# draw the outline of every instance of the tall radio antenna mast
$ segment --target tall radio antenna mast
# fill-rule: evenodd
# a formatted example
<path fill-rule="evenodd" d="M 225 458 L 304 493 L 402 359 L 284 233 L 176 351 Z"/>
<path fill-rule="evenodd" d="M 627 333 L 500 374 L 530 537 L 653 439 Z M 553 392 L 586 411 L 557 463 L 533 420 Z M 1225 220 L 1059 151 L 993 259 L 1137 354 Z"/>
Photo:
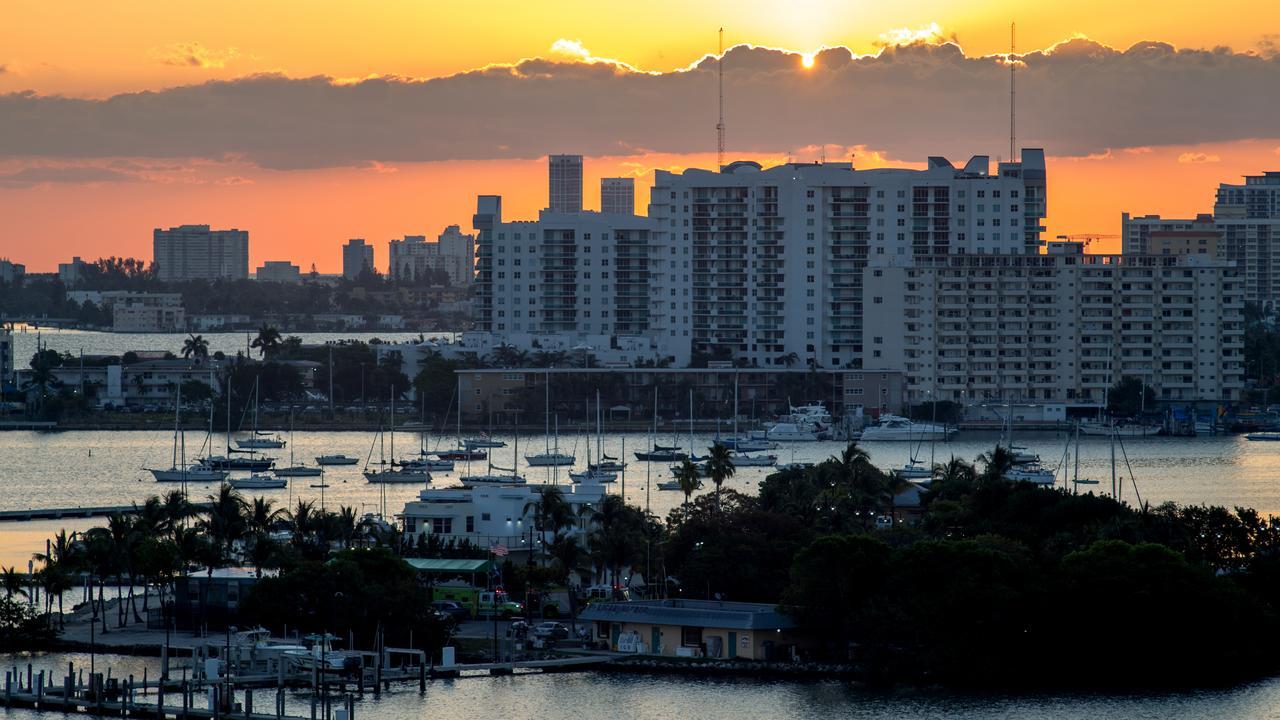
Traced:
<path fill-rule="evenodd" d="M 1016 51 L 1016 21 L 1011 26 L 1011 39 L 1009 59 L 1010 71 L 1010 162 L 1017 162 L 1018 158 L 1016 150 L 1016 62 L 1014 58 Z"/>
<path fill-rule="evenodd" d="M 716 126 L 717 134 L 717 152 L 718 156 L 717 169 L 724 167 L 725 141 L 724 102 L 723 71 L 724 61 L 723 34 L 722 26 L 719 30 L 719 54 L 717 66 L 718 70 L 718 122 Z"/>

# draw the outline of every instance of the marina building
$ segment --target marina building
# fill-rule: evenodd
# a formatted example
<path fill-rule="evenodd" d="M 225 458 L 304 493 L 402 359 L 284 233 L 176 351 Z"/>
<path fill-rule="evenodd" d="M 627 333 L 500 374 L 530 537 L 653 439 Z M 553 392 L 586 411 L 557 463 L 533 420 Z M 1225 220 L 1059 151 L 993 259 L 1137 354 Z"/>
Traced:
<path fill-rule="evenodd" d="M 583 157 L 579 155 L 549 155 L 548 160 L 549 195 L 547 209 L 557 213 L 576 213 L 583 210 Z"/>
<path fill-rule="evenodd" d="M 791 657 L 797 645 L 809 645 L 813 640 L 800 637 L 795 620 L 770 604 L 676 598 L 670 599 L 590 603 L 580 616 L 579 620 L 595 623 L 593 638 L 609 643 L 610 649 L 618 652 L 670 657 L 697 657 L 777 661 Z"/>
<path fill-rule="evenodd" d="M 348 280 L 354 280 L 366 272 L 371 272 L 374 267 L 374 249 L 371 245 L 367 245 L 362 237 L 349 240 L 342 250 L 342 276 Z"/>
<path fill-rule="evenodd" d="M 1122 251 L 1126 254 L 1177 254 L 1194 250 L 1218 259 L 1235 263 L 1243 276 L 1245 301 L 1274 306 L 1280 295 L 1280 261 L 1275 258 L 1280 251 L 1280 172 L 1271 171 L 1258 176 L 1246 176 L 1243 184 L 1221 183 L 1217 189 L 1213 215 L 1199 214 L 1193 219 L 1162 218 L 1158 215 L 1131 216 L 1128 212 L 1122 215 Z"/>
<path fill-rule="evenodd" d="M 1043 150 L 1026 149 L 1019 163 L 1000 163 L 993 173 L 988 156 L 974 156 L 961 168 L 940 157 L 929 157 L 926 169 L 856 169 L 849 163 L 793 163 L 766 169 L 753 162 L 733 162 L 718 172 L 692 169 L 679 173 L 657 171 L 648 211 L 655 231 L 650 312 L 651 328 L 689 343 L 691 354 L 719 358 L 742 358 L 752 365 L 809 364 L 863 367 L 864 355 L 862 274 L 869 260 L 909 260 L 930 255 L 1036 254 L 1042 243 L 1046 180 Z"/>
<path fill-rule="evenodd" d="M 940 255 L 870 262 L 864 290 L 864 306 L 876 310 L 866 315 L 867 361 L 905 370 L 908 399 L 915 403 L 934 398 L 970 404 L 988 402 L 1034 402 L 1097 407 L 1108 389 L 1123 377 L 1134 377 L 1153 387 L 1161 400 L 1227 402 L 1239 399 L 1243 384 L 1243 333 L 1244 281 L 1237 266 L 1198 254 L 1168 255 L 1086 255 L 1080 243 L 1051 243 L 1048 254 Z"/>
<path fill-rule="evenodd" d="M 248 247 L 249 243 L 248 232 L 236 229 L 224 230 L 212 230 L 209 225 L 184 225 L 164 230 L 157 228 L 153 230 L 153 259 L 157 266 L 158 278 L 163 281 L 210 280 L 236 280 L 247 279 L 249 275 Z"/>
<path fill-rule="evenodd" d="M 418 536 L 433 536 L 442 543 L 467 541 L 485 548 L 504 544 L 513 555 L 526 555 L 530 552 L 541 553 L 543 539 L 535 526 L 533 505 L 539 498 L 539 491 L 545 486 L 531 483 L 526 485 L 426 488 L 420 491 L 418 500 L 406 503 L 402 515 L 405 538 L 416 543 Z M 580 539 L 584 547 L 591 509 L 602 501 L 606 487 L 598 483 L 571 484 L 566 481 L 560 487 L 576 521 L 573 527 L 563 530 L 561 536 Z M 476 473 L 484 472 L 484 468 L 477 468 Z"/>
<path fill-rule="evenodd" d="M 622 214 L 631 215 L 635 213 L 635 187 L 634 178 L 627 177 L 619 178 L 602 178 L 600 182 L 601 212 L 608 214 Z"/>

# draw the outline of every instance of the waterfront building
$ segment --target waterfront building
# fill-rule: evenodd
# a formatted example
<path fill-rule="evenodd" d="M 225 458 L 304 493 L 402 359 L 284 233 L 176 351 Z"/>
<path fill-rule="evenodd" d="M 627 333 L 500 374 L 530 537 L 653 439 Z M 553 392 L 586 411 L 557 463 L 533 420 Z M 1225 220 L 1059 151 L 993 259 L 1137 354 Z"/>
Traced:
<path fill-rule="evenodd" d="M 112 298 L 110 305 L 112 316 L 112 329 L 116 332 L 180 332 L 186 329 L 185 314 L 180 293 L 146 293 L 124 292 Z"/>
<path fill-rule="evenodd" d="M 209 225 L 183 225 L 165 230 L 156 227 L 153 232 L 153 259 L 157 266 L 158 278 L 163 281 L 208 280 L 228 279 L 232 280 L 247 279 L 249 274 L 248 232 L 236 229 L 212 231 Z"/>
<path fill-rule="evenodd" d="M 777 661 L 792 658 L 797 646 L 805 644 L 794 619 L 770 604 L 676 598 L 619 602 L 593 602 L 579 615 L 579 620 L 594 623 L 594 639 L 609 643 L 611 651 L 669 657 L 693 657 Z"/>
<path fill-rule="evenodd" d="M 89 264 L 84 262 L 79 256 L 74 256 L 69 263 L 58 263 L 58 276 L 64 287 L 73 288 L 80 284 L 83 280 L 84 276 Z"/>
<path fill-rule="evenodd" d="M 440 234 L 435 242 L 428 243 L 423 235 L 407 235 L 402 239 L 389 241 L 389 276 L 397 280 L 412 281 L 425 279 L 430 271 L 444 272 L 450 285 L 465 286 L 470 283 L 474 275 L 475 247 L 475 236 L 461 232 L 458 225 L 450 225 Z"/>
<path fill-rule="evenodd" d="M 635 211 L 635 179 L 630 177 L 620 177 L 616 178 L 604 178 L 600 179 L 601 212 L 608 214 L 620 214 L 633 215 Z"/>
<path fill-rule="evenodd" d="M 300 267 L 288 261 L 265 261 L 263 265 L 258 268 L 255 274 L 255 280 L 266 282 L 291 283 L 300 283 L 302 278 Z"/>
<path fill-rule="evenodd" d="M 19 263 L 15 263 L 7 259 L 0 258 L 0 282 L 8 284 L 22 281 L 26 273 L 25 265 Z"/>
<path fill-rule="evenodd" d="M 1126 254 L 1175 254 L 1188 251 L 1187 243 L 1194 243 L 1197 250 L 1201 248 L 1216 259 L 1234 262 L 1244 277 L 1244 295 L 1247 302 L 1274 306 L 1280 297 L 1280 268 L 1275 257 L 1280 251 L 1280 172 L 1273 171 L 1255 176 L 1246 176 L 1243 184 L 1221 183 L 1217 189 L 1213 215 L 1199 215 L 1192 219 L 1163 218 L 1158 215 L 1131 216 L 1128 212 L 1122 215 L 1122 251 Z"/>
<path fill-rule="evenodd" d="M 579 155 L 548 155 L 549 196 L 547 210 L 558 213 L 577 213 L 583 209 L 583 157 Z"/>
<path fill-rule="evenodd" d="M 1244 284 L 1239 267 L 1201 255 L 1085 255 L 1081 243 L 1050 243 L 1048 254 L 952 255 L 918 256 L 907 261 L 893 258 L 869 263 L 863 294 L 867 309 L 865 332 L 869 361 L 904 370 L 909 401 L 946 400 L 964 403 L 1029 402 L 1095 407 L 1104 403 L 1106 390 L 1126 376 L 1151 385 L 1161 400 L 1219 402 L 1239 400 L 1243 385 L 1243 324 Z"/>
<path fill-rule="evenodd" d="M 653 234 L 649 324 L 656 331 L 686 342 L 694 356 L 742 359 L 753 365 L 806 364 L 859 367 L 875 361 L 864 357 L 863 307 L 862 274 L 869 260 L 892 258 L 902 261 L 938 254 L 1037 254 L 1042 244 L 1046 175 L 1043 150 L 1026 149 L 1020 162 L 1000 163 L 993 174 L 988 156 L 976 156 L 958 168 L 944 158 L 930 157 L 924 170 L 892 169 L 857 170 L 849 163 L 791 163 L 767 169 L 753 162 L 732 162 L 718 172 L 692 169 L 679 173 L 657 170 L 649 208 Z"/>
<path fill-rule="evenodd" d="M 372 272 L 374 267 L 374 249 L 372 245 L 367 245 L 362 237 L 349 240 L 342 250 L 342 276 L 348 280 L 356 279 L 366 272 Z"/>
<path fill-rule="evenodd" d="M 543 210 L 536 221 L 504 221 L 500 196 L 480 196 L 474 222 L 478 233 L 475 290 L 476 331 L 492 336 L 496 345 L 507 341 L 529 351 L 535 348 L 531 340 L 541 336 L 560 338 L 567 347 L 609 348 L 638 344 L 650 349 L 643 355 L 650 359 L 669 358 L 678 365 L 688 364 L 688 340 L 669 334 L 651 322 L 651 259 L 666 252 L 654 243 L 653 223 L 645 217 L 587 212 L 563 213 Z"/>

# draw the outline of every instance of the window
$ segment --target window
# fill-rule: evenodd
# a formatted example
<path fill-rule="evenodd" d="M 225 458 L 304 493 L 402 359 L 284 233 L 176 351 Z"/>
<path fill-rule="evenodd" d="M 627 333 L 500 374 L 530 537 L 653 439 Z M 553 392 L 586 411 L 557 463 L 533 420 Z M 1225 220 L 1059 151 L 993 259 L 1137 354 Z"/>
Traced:
<path fill-rule="evenodd" d="M 431 522 L 432 528 L 431 532 L 435 534 L 452 534 L 452 520 L 451 516 L 446 518 L 431 518 Z"/>
<path fill-rule="evenodd" d="M 466 533 L 475 533 L 475 520 L 474 516 L 466 516 Z"/>
<path fill-rule="evenodd" d="M 686 627 L 681 627 L 681 646 L 692 647 L 701 646 L 703 639 L 703 630 L 699 627 Z"/>
<path fill-rule="evenodd" d="M 485 512 L 487 513 L 482 513 L 481 517 L 483 521 L 490 521 L 491 517 L 490 513 Z"/>

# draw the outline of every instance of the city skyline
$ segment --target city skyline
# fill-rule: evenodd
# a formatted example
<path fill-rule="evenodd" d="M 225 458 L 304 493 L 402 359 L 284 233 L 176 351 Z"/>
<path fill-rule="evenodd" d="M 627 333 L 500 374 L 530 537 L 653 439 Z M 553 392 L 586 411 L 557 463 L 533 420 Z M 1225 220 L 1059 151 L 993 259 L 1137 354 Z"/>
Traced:
<path fill-rule="evenodd" d="M 119 28 L 102 47 L 73 46 L 79 34 L 120 25 L 87 13 L 69 21 L 66 34 L 35 46 L 28 37 L 49 11 L 24 7 L 0 34 L 0 106 L 11 110 L 0 145 L 0 212 L 17 219 L 0 232 L 0 251 L 40 273 L 73 256 L 147 255 L 151 228 L 194 223 L 246 228 L 254 237 L 249 264 L 285 259 L 329 274 L 341 271 L 341 243 L 356 236 L 378 245 L 407 234 L 434 235 L 449 225 L 467 226 L 476 195 L 501 194 L 509 217 L 534 218 L 547 201 L 547 155 L 583 154 L 583 206 L 598 209 L 601 178 L 631 177 L 637 186 L 635 205 L 644 214 L 655 171 L 715 167 L 715 25 L 726 27 L 727 159 L 762 163 L 853 159 L 856 167 L 920 168 L 927 152 L 1001 154 L 1008 146 L 1008 21 L 1018 20 L 1019 145 L 1044 147 L 1056 181 L 1045 233 L 1120 233 L 1121 213 L 1188 216 L 1211 211 L 1211 188 L 1268 170 L 1280 146 L 1280 132 L 1265 126 L 1274 99 L 1248 90 L 1280 78 L 1274 38 L 1191 7 L 1162 8 L 1158 18 L 1136 13 L 1089 14 L 1087 2 L 1062 11 L 988 2 L 962 12 L 933 2 L 908 10 L 849 9 L 826 3 L 802 3 L 781 14 L 754 5 L 690 9 L 689 23 L 667 23 L 660 8 L 629 12 L 628 22 L 612 25 L 590 7 L 554 14 L 563 26 L 533 22 L 500 48 L 485 44 L 410 56 L 400 30 L 382 47 L 318 55 L 296 34 L 274 45 L 230 21 L 247 10 L 231 8 L 224 19 L 192 13 Z M 376 18 L 329 10 L 360 27 L 455 27 L 466 38 L 480 32 L 473 19 L 394 5 Z M 227 120 L 216 112 L 185 131 L 169 120 L 210 99 L 259 112 L 259 126 L 202 134 L 201 127 Z M 294 118 L 274 99 L 312 96 L 328 119 Z M 511 5 L 495 36 L 513 35 L 527 11 Z M 371 111 L 385 132 L 350 132 Z M 1217 109 L 1233 101 L 1239 121 L 1218 120 Z M 1280 16 L 1270 4 L 1254 3 L 1254 17 Z M 654 92 L 668 95 L 669 103 L 636 105 Z M 590 113 L 575 111 L 584 98 L 600 98 Z M 1119 251 L 1115 240 L 1092 250 Z M 81 116 L 93 131 L 73 130 Z M 103 114 L 108 102 L 121 120 Z"/>

